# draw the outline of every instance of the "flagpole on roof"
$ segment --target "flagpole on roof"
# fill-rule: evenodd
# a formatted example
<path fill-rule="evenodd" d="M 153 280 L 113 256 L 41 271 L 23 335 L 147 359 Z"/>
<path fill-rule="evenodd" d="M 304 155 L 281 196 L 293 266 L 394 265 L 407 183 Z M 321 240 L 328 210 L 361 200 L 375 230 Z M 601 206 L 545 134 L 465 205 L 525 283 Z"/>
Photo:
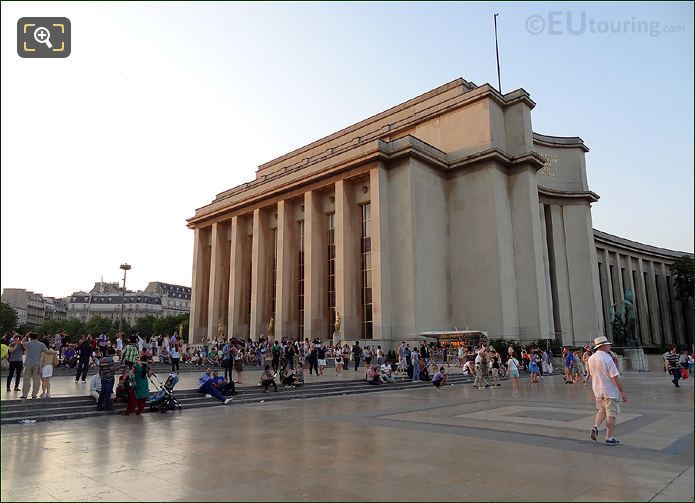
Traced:
<path fill-rule="evenodd" d="M 497 67 L 498 85 L 498 90 L 501 94 L 501 86 L 500 69 L 499 54 L 498 37 L 496 17 L 500 14 L 496 13 L 493 15 L 494 27 L 495 36 L 496 58 Z"/>

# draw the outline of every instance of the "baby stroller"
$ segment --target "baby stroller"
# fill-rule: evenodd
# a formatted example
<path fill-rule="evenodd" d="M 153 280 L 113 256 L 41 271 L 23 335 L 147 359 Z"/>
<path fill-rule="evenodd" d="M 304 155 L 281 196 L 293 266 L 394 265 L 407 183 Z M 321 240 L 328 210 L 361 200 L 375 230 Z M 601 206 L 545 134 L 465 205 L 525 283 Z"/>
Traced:
<path fill-rule="evenodd" d="M 173 394 L 173 390 L 180 378 L 175 373 L 171 373 L 163 385 L 159 381 L 154 374 L 150 377 L 150 381 L 159 390 L 156 394 L 152 396 L 148 402 L 148 404 L 150 411 L 158 411 L 161 413 L 165 413 L 169 410 L 173 410 L 178 406 L 180 412 L 182 409 L 182 405 Z M 158 381 L 156 382 L 152 380 L 153 376 Z"/>

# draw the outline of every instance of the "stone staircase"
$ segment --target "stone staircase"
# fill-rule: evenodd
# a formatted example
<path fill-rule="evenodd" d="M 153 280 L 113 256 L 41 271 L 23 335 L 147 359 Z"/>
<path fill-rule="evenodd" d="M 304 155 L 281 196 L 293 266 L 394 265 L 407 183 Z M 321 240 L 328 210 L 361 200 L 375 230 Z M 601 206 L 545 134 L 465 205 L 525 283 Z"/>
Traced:
<path fill-rule="evenodd" d="M 322 382 L 307 383 L 303 387 L 297 388 L 279 386 L 279 392 L 269 391 L 265 394 L 260 386 L 239 388 L 228 407 L 254 403 L 298 399 L 305 399 L 371 393 L 432 387 L 430 382 L 413 383 L 408 380 L 399 380 L 394 384 L 370 385 L 363 381 L 344 381 L 334 380 Z M 0 425 L 16 424 L 24 420 L 47 421 L 87 418 L 121 414 L 126 408 L 125 404 L 114 404 L 114 411 L 97 411 L 94 399 L 87 396 L 74 396 L 47 399 L 19 400 L 2 400 L 1 405 Z M 174 396 L 182 403 L 184 411 L 188 409 L 205 407 L 224 406 L 220 401 L 213 398 L 207 398 L 195 390 L 174 389 Z M 458 374 L 449 375 L 448 384 L 460 385 L 473 382 L 473 377 Z M 178 410 L 168 412 L 179 414 Z"/>

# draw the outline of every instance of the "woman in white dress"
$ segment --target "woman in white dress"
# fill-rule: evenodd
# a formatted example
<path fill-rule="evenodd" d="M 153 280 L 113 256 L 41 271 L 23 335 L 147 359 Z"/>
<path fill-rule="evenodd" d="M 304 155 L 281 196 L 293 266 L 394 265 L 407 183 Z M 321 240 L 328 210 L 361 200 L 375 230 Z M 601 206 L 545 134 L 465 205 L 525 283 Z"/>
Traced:
<path fill-rule="evenodd" d="M 53 374 L 54 363 L 56 366 L 59 362 L 56 354 L 41 353 L 39 365 L 42 385 L 42 392 L 39 398 L 50 398 L 51 378 Z"/>

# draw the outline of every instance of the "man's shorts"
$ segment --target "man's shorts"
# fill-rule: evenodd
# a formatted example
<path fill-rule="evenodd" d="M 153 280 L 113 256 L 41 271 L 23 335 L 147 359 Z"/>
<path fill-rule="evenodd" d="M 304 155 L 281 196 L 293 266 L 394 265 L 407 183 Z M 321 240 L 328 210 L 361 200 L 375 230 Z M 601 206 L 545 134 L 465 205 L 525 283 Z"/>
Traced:
<path fill-rule="evenodd" d="M 620 407 L 618 401 L 614 399 L 606 397 L 595 397 L 596 409 L 599 411 L 605 411 L 606 416 L 616 418 L 620 413 Z"/>

